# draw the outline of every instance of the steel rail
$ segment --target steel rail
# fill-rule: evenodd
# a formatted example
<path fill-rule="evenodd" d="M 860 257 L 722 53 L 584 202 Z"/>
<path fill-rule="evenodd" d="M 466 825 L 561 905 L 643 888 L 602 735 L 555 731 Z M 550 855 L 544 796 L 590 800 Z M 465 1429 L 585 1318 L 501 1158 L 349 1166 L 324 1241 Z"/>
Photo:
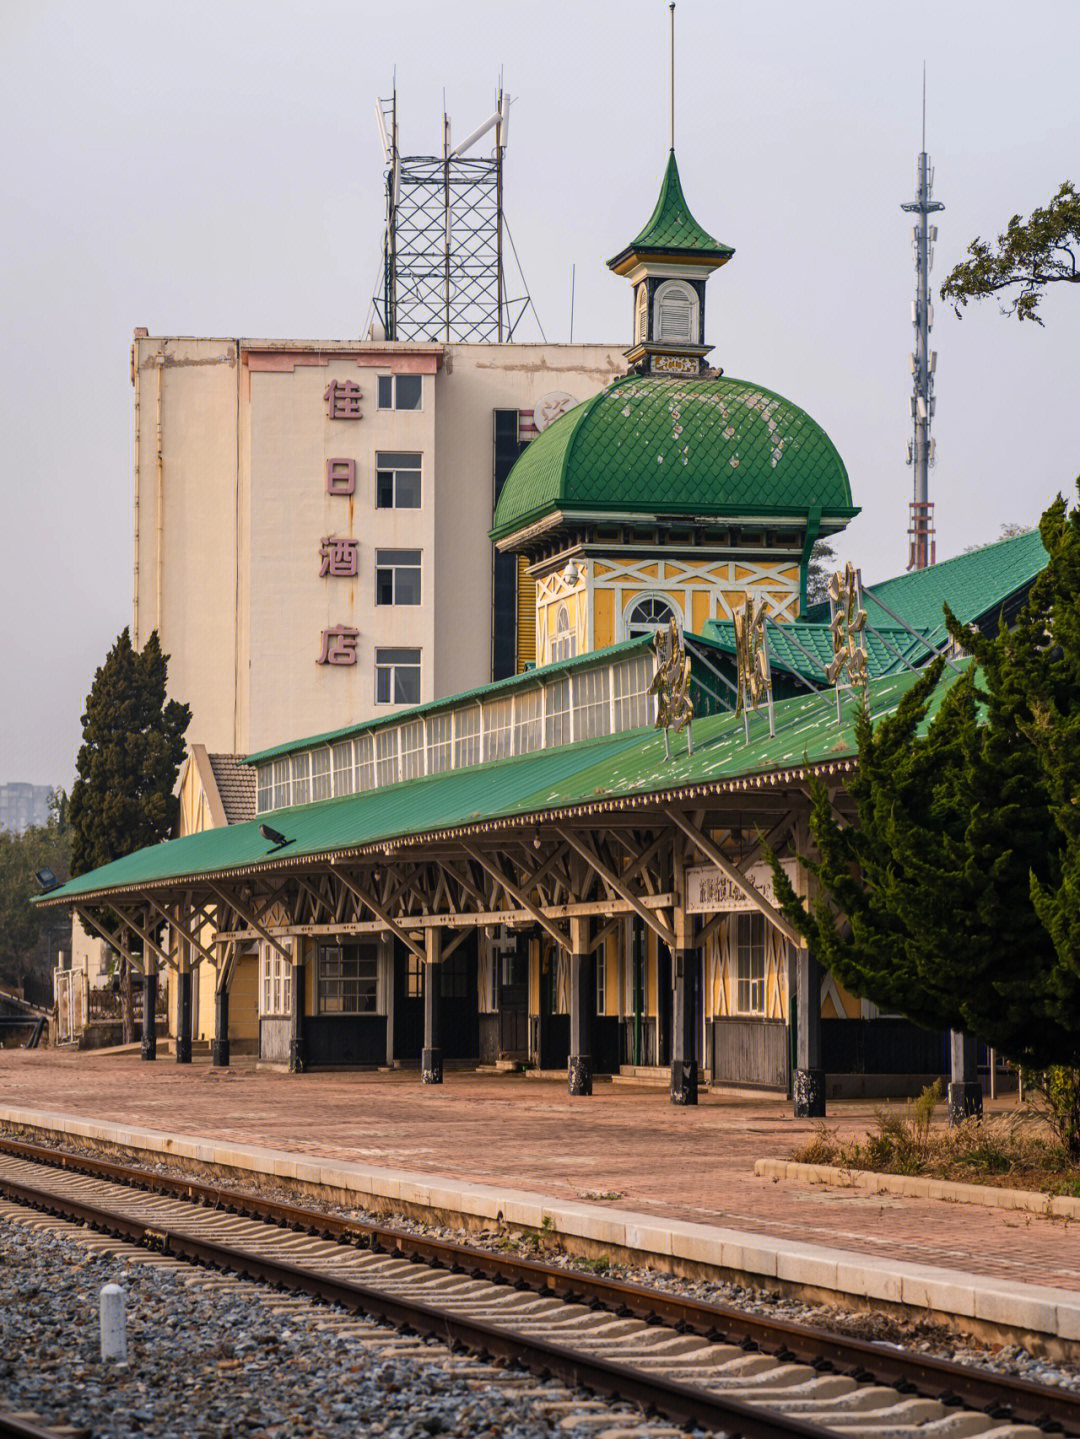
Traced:
<path fill-rule="evenodd" d="M 0 1410 L 0 1436 L 10 1436 L 10 1439 L 60 1439 L 61 1434 L 66 1439 L 75 1439 L 80 1436 L 90 1439 L 90 1431 L 83 1428 L 72 1428 L 63 1420 L 57 1420 L 55 1426 L 22 1417 L 21 1411 Z"/>
<path fill-rule="evenodd" d="M 111 1209 L 29 1185 L 0 1174 L 0 1192 L 15 1202 L 93 1227 L 169 1255 L 266 1283 L 384 1321 L 402 1332 L 429 1335 L 480 1357 L 516 1364 L 543 1376 L 663 1415 L 678 1423 L 726 1433 L 736 1439 L 825 1439 L 832 1432 L 807 1421 L 737 1399 L 710 1394 L 683 1383 L 648 1374 L 631 1366 L 584 1354 L 545 1340 L 525 1337 L 483 1321 L 456 1316 L 417 1300 L 405 1300 L 354 1281 L 339 1281 L 312 1270 L 197 1237 L 160 1222 L 147 1223 Z"/>
<path fill-rule="evenodd" d="M 834 1372 L 976 1410 L 998 1418 L 1080 1436 L 1080 1395 L 1013 1376 L 994 1374 L 913 1351 L 837 1334 L 793 1321 L 757 1315 L 732 1306 L 689 1299 L 647 1286 L 609 1279 L 532 1260 L 413 1233 L 384 1224 L 354 1220 L 186 1178 L 0 1136 L 0 1153 L 172 1195 L 339 1241 L 355 1243 L 448 1270 L 610 1310 L 614 1313 L 769 1354 L 784 1361 L 809 1364 L 820 1373 Z"/>

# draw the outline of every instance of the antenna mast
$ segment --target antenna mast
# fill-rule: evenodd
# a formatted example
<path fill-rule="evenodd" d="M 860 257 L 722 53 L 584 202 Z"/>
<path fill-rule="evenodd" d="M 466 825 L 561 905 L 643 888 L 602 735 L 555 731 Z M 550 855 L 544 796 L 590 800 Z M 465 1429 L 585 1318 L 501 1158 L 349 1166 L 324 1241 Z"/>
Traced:
<path fill-rule="evenodd" d="M 508 297 L 504 259 L 504 235 L 509 238 L 503 211 L 503 167 L 507 143 L 510 100 L 500 82 L 494 114 L 455 146 L 444 101 L 441 142 L 437 155 L 402 156 L 399 149 L 396 83 L 392 99 L 377 102 L 377 117 L 386 167 L 387 205 L 382 291 L 373 301 L 387 340 L 422 342 L 501 342 L 510 340 L 530 301 L 528 296 Z M 465 154 L 492 130 L 495 145 L 488 154 Z"/>
<path fill-rule="evenodd" d="M 936 562 L 936 543 L 933 516 L 933 504 L 928 495 L 928 470 L 935 462 L 935 443 L 930 434 L 935 405 L 933 393 L 937 353 L 929 349 L 929 335 L 933 322 L 933 311 L 929 296 L 929 276 L 933 261 L 933 243 L 937 238 L 937 226 L 927 223 L 930 214 L 944 209 L 944 204 L 931 199 L 934 174 L 926 149 L 926 80 L 924 63 L 922 107 L 922 148 L 916 161 L 916 199 L 900 207 L 918 217 L 912 233 L 916 273 L 916 297 L 912 306 L 912 320 L 915 332 L 915 348 L 910 358 L 914 389 L 910 403 L 914 436 L 908 444 L 907 461 L 914 469 L 913 499 L 910 503 L 908 569 L 921 569 Z"/>

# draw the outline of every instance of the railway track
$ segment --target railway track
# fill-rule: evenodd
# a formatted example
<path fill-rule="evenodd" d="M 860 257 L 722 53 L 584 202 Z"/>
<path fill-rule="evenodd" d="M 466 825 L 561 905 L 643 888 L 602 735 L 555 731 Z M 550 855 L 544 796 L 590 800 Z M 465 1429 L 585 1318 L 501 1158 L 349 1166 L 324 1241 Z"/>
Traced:
<path fill-rule="evenodd" d="M 389 1322 L 405 1332 L 437 1336 L 455 1348 L 507 1362 L 698 1428 L 758 1439 L 812 1439 L 828 1432 L 869 1439 L 940 1435 L 953 1439 L 1038 1439 L 1039 1430 L 1080 1437 L 1080 1396 L 912 1353 L 579 1272 L 226 1190 L 198 1181 L 7 1139 L 0 1140 L 0 1193 L 11 1199 L 181 1258 L 266 1282 Z"/>

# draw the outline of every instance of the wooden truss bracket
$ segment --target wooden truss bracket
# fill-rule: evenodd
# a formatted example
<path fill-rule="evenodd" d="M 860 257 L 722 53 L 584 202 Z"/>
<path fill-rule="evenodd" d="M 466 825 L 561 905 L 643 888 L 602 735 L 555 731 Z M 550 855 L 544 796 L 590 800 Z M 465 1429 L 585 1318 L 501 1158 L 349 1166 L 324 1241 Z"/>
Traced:
<path fill-rule="evenodd" d="M 676 933 L 643 904 L 611 869 L 593 853 L 591 849 L 569 831 L 560 828 L 558 832 L 567 844 L 571 846 L 610 889 L 627 903 L 636 914 L 673 950 L 676 946 Z"/>

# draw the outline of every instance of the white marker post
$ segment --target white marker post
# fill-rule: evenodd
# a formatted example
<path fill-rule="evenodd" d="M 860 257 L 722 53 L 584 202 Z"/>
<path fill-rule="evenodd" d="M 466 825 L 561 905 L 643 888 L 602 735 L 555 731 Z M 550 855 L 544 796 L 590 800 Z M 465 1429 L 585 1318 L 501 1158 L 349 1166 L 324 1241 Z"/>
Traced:
<path fill-rule="evenodd" d="M 112 1359 L 127 1360 L 126 1318 L 124 1293 L 119 1285 L 109 1284 L 100 1289 L 100 1302 L 101 1356 L 104 1362 Z"/>

